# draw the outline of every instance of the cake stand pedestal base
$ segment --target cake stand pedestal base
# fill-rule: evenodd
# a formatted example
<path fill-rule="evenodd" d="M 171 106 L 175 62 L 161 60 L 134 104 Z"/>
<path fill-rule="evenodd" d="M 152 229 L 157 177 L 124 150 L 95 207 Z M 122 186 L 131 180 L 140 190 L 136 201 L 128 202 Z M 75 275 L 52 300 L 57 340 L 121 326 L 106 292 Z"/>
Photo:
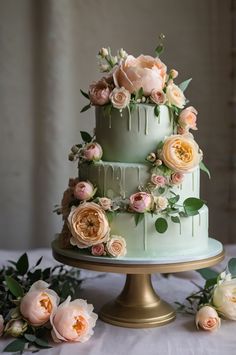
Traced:
<path fill-rule="evenodd" d="M 111 324 L 124 327 L 139 328 L 154 327 L 166 324 L 175 319 L 175 311 L 169 304 L 159 298 L 159 297 L 155 292 L 152 286 L 150 274 L 127 274 L 125 286 L 118 298 L 104 305 L 100 312 L 100 318 L 104 321 Z"/>

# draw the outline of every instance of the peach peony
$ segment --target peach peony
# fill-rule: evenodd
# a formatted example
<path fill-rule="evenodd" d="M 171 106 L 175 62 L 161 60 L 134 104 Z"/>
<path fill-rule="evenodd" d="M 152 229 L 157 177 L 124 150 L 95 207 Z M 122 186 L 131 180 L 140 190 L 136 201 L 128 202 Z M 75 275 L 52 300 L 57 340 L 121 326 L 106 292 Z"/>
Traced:
<path fill-rule="evenodd" d="M 131 96 L 128 90 L 127 90 L 123 87 L 119 88 L 114 88 L 110 95 L 110 99 L 113 106 L 114 107 L 121 110 L 129 105 Z"/>
<path fill-rule="evenodd" d="M 184 95 L 182 91 L 178 86 L 173 83 L 169 83 L 166 90 L 166 97 L 169 104 L 174 105 L 179 108 L 183 108 L 185 104 L 186 100 Z"/>
<path fill-rule="evenodd" d="M 107 104 L 109 101 L 109 97 L 111 90 L 110 86 L 104 78 L 103 78 L 97 82 L 93 83 L 89 86 L 89 95 L 91 102 L 93 105 L 97 105 L 99 106 Z"/>
<path fill-rule="evenodd" d="M 97 318 L 98 318 L 96 314 L 92 312 L 93 310 L 93 306 L 85 301 L 81 299 L 77 299 L 71 302 L 70 303 L 71 298 L 69 295 L 68 298 L 60 305 L 55 313 L 51 315 L 50 320 L 53 328 L 51 333 L 52 337 L 55 342 L 69 341 L 80 342 L 86 342 L 93 334 L 93 327 L 95 326 Z"/>
<path fill-rule="evenodd" d="M 199 329 L 199 327 L 204 330 L 212 331 L 217 329 L 220 327 L 221 323 L 221 321 L 216 311 L 213 307 L 207 306 L 203 306 L 197 313 L 195 318 L 195 322 L 198 329 Z"/>
<path fill-rule="evenodd" d="M 124 238 L 120 236 L 112 235 L 111 237 L 106 244 L 106 249 L 109 255 L 113 256 L 114 257 L 118 257 L 125 256 L 127 252 L 126 247 L 126 242 Z"/>
<path fill-rule="evenodd" d="M 196 121 L 197 117 L 196 119 L 197 112 L 195 108 L 191 106 L 186 108 L 180 113 L 180 114 L 178 122 L 179 126 L 184 130 L 188 130 L 190 129 L 197 130 Z"/>
<path fill-rule="evenodd" d="M 39 280 L 33 284 L 29 290 L 22 299 L 20 305 L 20 311 L 24 319 L 28 321 L 32 326 L 39 326 L 45 324 L 49 320 L 50 316 L 56 309 L 58 305 L 60 300 L 56 292 L 48 288 L 49 284 L 41 280 Z"/>
<path fill-rule="evenodd" d="M 79 248 L 85 248 L 101 243 L 108 241 L 110 230 L 108 222 L 106 215 L 104 211 L 98 204 L 91 202 L 87 202 L 71 209 L 71 212 L 68 218 L 68 225 L 72 235 L 70 242 L 71 244 L 76 246 Z"/>
<path fill-rule="evenodd" d="M 113 76 L 116 87 L 123 87 L 131 93 L 133 93 L 143 87 L 144 95 L 149 96 L 154 88 L 157 90 L 162 91 L 165 83 L 166 75 L 166 68 L 165 64 L 161 62 L 160 58 L 154 58 L 150 56 L 146 55 L 141 55 L 136 58 L 130 55 L 124 60 L 123 60 L 114 73 Z"/>
<path fill-rule="evenodd" d="M 199 164 L 202 158 L 202 153 L 201 153 L 197 144 L 194 140 L 191 135 L 172 135 L 165 140 L 164 143 L 161 154 L 163 160 L 166 166 L 173 170 L 175 172 L 184 173 L 188 173 L 193 171 Z"/>
<path fill-rule="evenodd" d="M 141 213 L 147 212 L 151 210 L 153 200 L 151 195 L 145 192 L 138 192 L 130 196 L 130 208 L 136 212 Z"/>
<path fill-rule="evenodd" d="M 75 198 L 79 199 L 80 200 L 88 200 L 92 198 L 96 192 L 96 190 L 92 184 L 88 181 L 89 182 L 81 181 L 77 183 L 74 188 L 74 194 Z"/>

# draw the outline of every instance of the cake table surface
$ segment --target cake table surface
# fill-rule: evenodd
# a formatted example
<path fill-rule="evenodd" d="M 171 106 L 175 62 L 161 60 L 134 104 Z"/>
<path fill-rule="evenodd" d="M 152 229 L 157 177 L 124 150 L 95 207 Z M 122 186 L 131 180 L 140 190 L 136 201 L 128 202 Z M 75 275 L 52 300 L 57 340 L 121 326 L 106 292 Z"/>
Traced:
<path fill-rule="evenodd" d="M 113 326 L 98 320 L 94 334 L 88 342 L 82 344 L 78 343 L 70 344 L 58 344 L 49 350 L 42 350 L 39 354 L 50 354 L 54 355 L 58 354 L 63 355 L 72 354 L 97 355 L 121 355 L 127 353 L 131 355 L 156 355 L 160 354 L 173 355 L 231 355 L 235 353 L 235 332 L 236 322 L 230 321 L 222 321 L 221 329 L 210 334 L 206 332 L 196 330 L 192 316 L 184 315 L 178 313 L 176 321 L 162 327 L 141 329 L 132 329 Z M 111 299 L 116 297 L 124 285 L 125 278 L 122 274 L 105 273 L 81 270 L 81 278 L 87 277 L 81 290 L 81 298 L 87 299 L 89 303 L 93 304 L 97 313 L 105 303 Z M 194 283 L 203 284 L 203 280 L 196 271 L 186 271 L 166 276 L 159 274 L 152 275 L 152 282 L 155 289 L 158 284 L 157 293 L 173 306 L 175 301 L 182 302 L 192 292 L 196 290 Z M 57 263 L 53 258 L 51 254 L 51 249 L 36 249 L 27 252 L 32 265 L 42 255 L 44 256 L 42 267 L 52 266 Z M 8 260 L 16 260 L 24 251 L 2 251 L 0 253 L 0 265 L 6 264 Z M 226 253 L 226 257 L 224 261 L 213 268 L 216 270 L 221 271 L 227 263 L 227 259 L 236 256 L 236 245 L 229 245 L 225 247 Z M 0 353 L 10 340 L 0 339 Z"/>

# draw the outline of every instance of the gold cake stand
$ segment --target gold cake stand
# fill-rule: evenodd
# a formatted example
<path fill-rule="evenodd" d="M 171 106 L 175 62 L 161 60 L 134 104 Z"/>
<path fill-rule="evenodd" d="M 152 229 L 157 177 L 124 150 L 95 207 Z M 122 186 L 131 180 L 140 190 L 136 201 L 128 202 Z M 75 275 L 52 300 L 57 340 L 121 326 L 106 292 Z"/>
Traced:
<path fill-rule="evenodd" d="M 98 261 L 93 257 L 84 256 L 84 254 L 70 249 L 61 249 L 58 238 L 52 242 L 53 257 L 58 261 L 64 264 L 79 268 L 102 272 L 121 273 L 126 274 L 126 280 L 125 285 L 120 295 L 114 300 L 103 306 L 98 317 L 104 321 L 113 325 L 132 328 L 144 328 L 160 326 L 168 323 L 174 320 L 176 316 L 175 310 L 166 302 L 159 297 L 154 290 L 151 281 L 151 273 L 169 273 L 186 271 L 199 269 L 212 266 L 218 263 L 224 259 L 224 251 L 222 250 L 215 255 L 201 260 L 194 260 L 183 262 L 165 263 L 156 261 L 155 263 L 132 263 L 123 261 L 109 259 L 103 262 L 101 256 Z"/>

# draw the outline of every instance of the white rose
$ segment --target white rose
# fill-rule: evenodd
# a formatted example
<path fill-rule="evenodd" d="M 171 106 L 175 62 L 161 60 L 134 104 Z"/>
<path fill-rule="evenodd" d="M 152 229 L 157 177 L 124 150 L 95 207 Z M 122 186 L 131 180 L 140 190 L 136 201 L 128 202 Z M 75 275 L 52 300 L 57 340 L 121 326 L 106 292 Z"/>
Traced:
<path fill-rule="evenodd" d="M 227 319 L 236 320 L 236 278 L 231 280 L 227 280 L 227 278 L 224 280 L 215 287 L 213 295 L 213 304 L 218 312 Z"/>
<path fill-rule="evenodd" d="M 159 196 L 154 198 L 156 206 L 158 211 L 161 211 L 167 208 L 168 204 L 168 202 L 167 198 L 162 196 Z"/>
<path fill-rule="evenodd" d="M 128 90 L 127 90 L 123 87 L 119 88 L 114 88 L 110 95 L 110 99 L 114 107 L 118 109 L 122 109 L 128 106 L 131 96 Z"/>
<path fill-rule="evenodd" d="M 179 108 L 183 108 L 186 101 L 185 97 L 182 91 L 178 86 L 173 83 L 172 83 L 168 85 L 166 91 L 166 96 L 169 103 L 178 107 Z"/>

